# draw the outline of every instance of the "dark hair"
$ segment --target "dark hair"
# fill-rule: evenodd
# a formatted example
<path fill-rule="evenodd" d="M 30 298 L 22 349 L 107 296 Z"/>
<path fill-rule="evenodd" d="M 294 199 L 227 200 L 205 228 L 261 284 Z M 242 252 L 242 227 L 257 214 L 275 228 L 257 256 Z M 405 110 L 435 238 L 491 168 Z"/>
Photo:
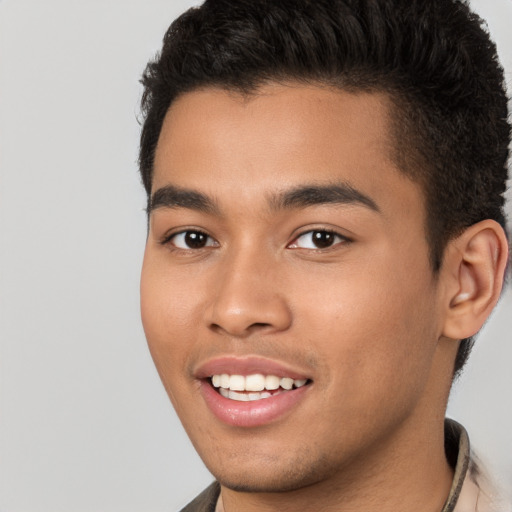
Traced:
<path fill-rule="evenodd" d="M 426 232 L 434 274 L 440 269 L 446 243 L 470 225 L 484 219 L 494 219 L 505 227 L 504 207 L 510 134 L 503 70 L 498 61 L 496 49 L 480 19 L 463 0 L 206 0 L 201 7 L 190 9 L 172 23 L 164 37 L 162 52 L 147 67 L 143 75 L 142 113 L 144 118 L 139 155 L 140 171 L 149 200 L 152 181 L 154 154 L 164 118 L 170 105 L 179 95 L 203 87 L 213 86 L 250 94 L 267 82 L 321 83 L 348 91 L 386 92 L 394 107 L 391 113 L 396 163 L 402 172 L 422 185 L 426 198 L 427 216 Z M 458 374 L 469 355 L 474 340 L 462 340 L 453 371 Z"/>

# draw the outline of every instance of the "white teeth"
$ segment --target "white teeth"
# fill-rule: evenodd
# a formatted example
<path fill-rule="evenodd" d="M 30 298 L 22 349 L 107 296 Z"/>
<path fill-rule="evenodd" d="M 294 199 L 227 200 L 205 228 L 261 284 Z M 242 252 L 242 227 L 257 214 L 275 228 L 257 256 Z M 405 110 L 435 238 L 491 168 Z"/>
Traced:
<path fill-rule="evenodd" d="M 220 394 L 225 397 L 237 401 L 255 401 L 268 398 L 272 396 L 269 392 L 262 392 L 242 393 L 235 391 L 227 390 L 220 387 Z"/>
<path fill-rule="evenodd" d="M 280 377 L 273 375 L 253 374 L 245 376 L 240 375 L 216 374 L 211 377 L 212 384 L 215 388 L 219 388 L 220 393 L 224 396 L 239 401 L 257 400 L 271 396 L 268 392 L 278 390 L 281 388 L 285 390 L 302 387 L 306 384 L 307 379 L 293 379 L 289 377 Z M 244 391 L 251 392 L 246 394 L 238 393 Z"/>
<path fill-rule="evenodd" d="M 270 390 L 274 390 L 278 389 L 280 385 L 280 381 L 279 377 L 271 375 L 269 375 L 265 377 L 265 389 Z"/>
<path fill-rule="evenodd" d="M 229 390 L 228 395 L 229 399 L 233 400 L 242 401 L 248 401 L 249 399 L 248 395 L 243 393 L 239 393 L 235 391 Z"/>
<path fill-rule="evenodd" d="M 231 375 L 229 379 L 229 386 L 230 390 L 237 391 L 243 391 L 246 389 L 245 386 L 245 382 L 246 380 L 244 376 L 238 375 Z"/>
<path fill-rule="evenodd" d="M 230 387 L 230 376 L 227 374 L 222 374 L 220 377 L 220 387 L 227 389 Z"/>
<path fill-rule="evenodd" d="M 307 379 L 298 379 L 294 380 L 294 386 L 297 388 L 301 387 L 305 385 L 307 381 Z"/>
<path fill-rule="evenodd" d="M 255 374 L 249 375 L 245 378 L 245 390 L 250 391 L 261 391 L 265 389 L 266 381 L 266 377 L 261 374 Z"/>
<path fill-rule="evenodd" d="M 280 386 L 284 389 L 288 390 L 292 389 L 294 380 L 290 378 L 282 378 L 280 381 Z"/>

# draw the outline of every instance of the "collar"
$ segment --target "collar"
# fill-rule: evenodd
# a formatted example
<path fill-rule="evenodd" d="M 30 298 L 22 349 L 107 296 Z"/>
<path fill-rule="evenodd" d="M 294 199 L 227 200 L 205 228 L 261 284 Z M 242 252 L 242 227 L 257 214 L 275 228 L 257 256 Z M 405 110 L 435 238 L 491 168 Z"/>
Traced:
<path fill-rule="evenodd" d="M 456 506 L 460 496 L 467 475 L 470 462 L 470 446 L 468 434 L 462 425 L 450 419 L 445 419 L 445 450 L 448 461 L 454 469 L 454 476 L 449 494 L 446 502 L 441 512 L 457 512 Z"/>

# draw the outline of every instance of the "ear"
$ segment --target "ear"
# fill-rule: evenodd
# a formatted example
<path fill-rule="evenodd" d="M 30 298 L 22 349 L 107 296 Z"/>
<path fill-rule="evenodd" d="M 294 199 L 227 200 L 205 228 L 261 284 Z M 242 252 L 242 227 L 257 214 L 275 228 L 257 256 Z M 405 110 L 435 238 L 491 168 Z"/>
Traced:
<path fill-rule="evenodd" d="M 492 220 L 484 220 L 468 228 L 457 238 L 449 242 L 445 255 L 442 270 L 446 294 L 444 298 L 445 312 L 443 335 L 449 338 L 459 340 L 473 336 L 480 330 L 496 304 L 501 294 L 508 257 L 508 242 L 503 228 L 496 222 Z"/>

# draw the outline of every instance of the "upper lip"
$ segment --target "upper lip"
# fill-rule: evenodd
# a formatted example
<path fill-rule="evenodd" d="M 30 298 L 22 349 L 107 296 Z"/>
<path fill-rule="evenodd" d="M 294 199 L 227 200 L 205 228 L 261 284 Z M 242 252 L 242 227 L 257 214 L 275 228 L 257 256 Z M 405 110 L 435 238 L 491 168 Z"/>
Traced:
<path fill-rule="evenodd" d="M 193 375 L 199 379 L 205 379 L 217 374 L 241 375 L 245 376 L 253 374 L 274 375 L 278 377 L 289 377 L 295 379 L 307 379 L 310 377 L 304 372 L 292 367 L 288 364 L 274 360 L 255 356 L 238 357 L 232 356 L 225 356 L 213 358 L 199 365 Z"/>

